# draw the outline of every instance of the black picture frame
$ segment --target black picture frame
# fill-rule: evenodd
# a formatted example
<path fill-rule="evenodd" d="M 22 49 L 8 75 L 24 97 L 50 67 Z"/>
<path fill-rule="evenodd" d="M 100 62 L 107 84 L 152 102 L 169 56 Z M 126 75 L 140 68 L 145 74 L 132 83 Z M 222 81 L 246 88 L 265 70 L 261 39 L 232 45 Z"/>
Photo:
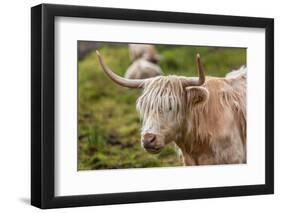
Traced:
<path fill-rule="evenodd" d="M 274 20 L 269 18 L 244 17 L 186 13 L 139 10 L 117 9 L 111 8 L 42 4 L 31 8 L 31 204 L 44 209 L 49 208 L 70 207 L 111 204 L 131 203 L 161 201 L 204 198 L 210 198 L 266 194 L 270 194 L 274 193 Z M 231 186 L 208 188 L 153 191 L 122 193 L 83 195 L 64 196 L 56 197 L 54 194 L 55 184 L 54 180 L 55 176 L 54 166 L 55 140 L 55 84 L 54 65 L 55 56 L 54 52 L 55 48 L 54 43 L 54 25 L 55 17 L 68 17 L 93 18 L 119 20 L 126 20 L 152 22 L 158 22 L 190 24 L 245 27 L 254 28 L 264 28 L 266 33 L 265 64 L 266 77 L 265 80 L 266 97 L 265 119 L 266 123 L 265 148 L 265 184 L 257 185 L 235 186 Z"/>

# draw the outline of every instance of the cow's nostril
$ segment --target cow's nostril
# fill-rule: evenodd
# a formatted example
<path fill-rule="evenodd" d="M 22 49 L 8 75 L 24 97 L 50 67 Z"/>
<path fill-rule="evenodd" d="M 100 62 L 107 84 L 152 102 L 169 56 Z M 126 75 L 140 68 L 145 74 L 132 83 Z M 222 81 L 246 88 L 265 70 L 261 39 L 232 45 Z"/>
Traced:
<path fill-rule="evenodd" d="M 148 133 L 144 135 L 144 141 L 148 142 L 146 143 L 151 143 L 155 141 L 156 137 L 156 135 L 149 133 Z"/>
<path fill-rule="evenodd" d="M 150 139 L 150 143 L 151 142 L 155 141 L 156 137 L 154 134 Z"/>

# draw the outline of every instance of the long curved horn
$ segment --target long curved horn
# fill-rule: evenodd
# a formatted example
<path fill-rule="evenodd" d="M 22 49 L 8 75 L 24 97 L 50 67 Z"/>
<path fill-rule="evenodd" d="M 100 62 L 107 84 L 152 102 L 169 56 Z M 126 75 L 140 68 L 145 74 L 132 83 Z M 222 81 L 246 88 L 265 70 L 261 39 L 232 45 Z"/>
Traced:
<path fill-rule="evenodd" d="M 203 66 L 201 62 L 199 52 L 196 57 L 196 65 L 199 78 L 197 79 L 183 79 L 183 85 L 184 87 L 189 86 L 200 86 L 204 84 L 205 82 L 205 74 Z"/>
<path fill-rule="evenodd" d="M 116 83 L 124 87 L 133 88 L 142 88 L 142 86 L 144 82 L 144 80 L 128 79 L 121 77 L 116 74 L 104 63 L 103 59 L 98 50 L 96 50 L 96 53 L 98 57 L 99 61 L 100 64 L 103 70 L 111 80 L 112 80 Z"/>

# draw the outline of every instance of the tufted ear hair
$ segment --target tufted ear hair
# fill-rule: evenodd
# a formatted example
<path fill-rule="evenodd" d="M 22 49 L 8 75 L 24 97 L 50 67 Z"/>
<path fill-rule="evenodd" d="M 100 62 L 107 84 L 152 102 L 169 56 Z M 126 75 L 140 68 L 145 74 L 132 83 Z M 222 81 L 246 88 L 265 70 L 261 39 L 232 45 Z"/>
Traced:
<path fill-rule="evenodd" d="M 195 105 L 204 103 L 208 100 L 209 96 L 209 92 L 206 88 L 199 86 L 194 86 L 192 87 L 186 87 L 185 89 L 187 97 L 187 100 L 189 104 Z"/>

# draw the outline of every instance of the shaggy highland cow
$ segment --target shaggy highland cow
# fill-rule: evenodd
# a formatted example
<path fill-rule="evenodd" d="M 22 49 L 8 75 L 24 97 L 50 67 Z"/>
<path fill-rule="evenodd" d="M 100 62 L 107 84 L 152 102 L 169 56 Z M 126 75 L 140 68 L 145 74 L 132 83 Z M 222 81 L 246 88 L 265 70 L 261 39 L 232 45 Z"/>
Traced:
<path fill-rule="evenodd" d="M 99 61 L 104 71 L 112 81 L 124 87 L 142 89 L 142 93 L 137 101 L 137 109 L 142 120 L 141 137 L 141 143 L 145 150 L 150 153 L 159 153 L 165 145 L 174 142 L 181 151 L 183 159 L 185 165 L 221 164 L 246 163 L 246 68 L 244 67 L 229 74 L 224 78 L 212 77 L 206 77 L 198 54 L 196 59 L 199 78 L 172 75 L 168 76 L 160 76 L 148 79 L 138 80 L 125 79 L 117 75 L 113 72 L 104 64 L 103 60 L 98 51 L 97 52 Z"/>

